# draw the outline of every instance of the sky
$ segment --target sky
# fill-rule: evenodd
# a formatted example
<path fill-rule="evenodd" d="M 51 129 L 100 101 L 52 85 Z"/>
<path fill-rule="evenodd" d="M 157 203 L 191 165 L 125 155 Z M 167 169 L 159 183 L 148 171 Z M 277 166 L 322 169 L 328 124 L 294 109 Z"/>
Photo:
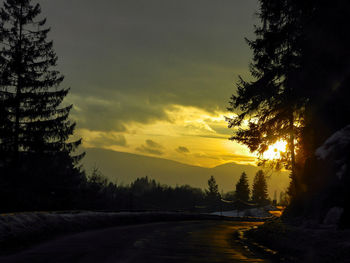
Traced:
<path fill-rule="evenodd" d="M 40 0 L 43 16 L 47 17 L 47 24 L 52 28 L 48 37 L 54 41 L 54 48 L 59 58 L 57 67 L 66 78 L 61 86 L 72 88 L 65 102 L 75 105 L 70 117 L 77 122 L 76 135 L 82 137 L 84 148 L 95 147 L 169 159 L 189 164 L 207 167 L 213 167 L 227 162 L 254 163 L 255 158 L 246 147 L 228 140 L 233 131 L 227 128 L 225 116 L 231 117 L 233 113 L 227 112 L 229 98 L 235 91 L 235 83 L 240 75 L 249 79 L 249 65 L 252 53 L 245 41 L 245 37 L 253 39 L 254 24 L 258 23 L 256 15 L 258 5 L 256 0 L 104 0 L 62 0 L 56 1 Z"/>

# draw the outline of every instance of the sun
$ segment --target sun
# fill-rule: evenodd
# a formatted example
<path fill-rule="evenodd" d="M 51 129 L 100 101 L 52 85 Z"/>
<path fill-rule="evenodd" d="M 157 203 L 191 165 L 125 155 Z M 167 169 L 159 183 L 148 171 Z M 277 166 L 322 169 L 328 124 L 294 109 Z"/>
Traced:
<path fill-rule="evenodd" d="M 287 142 L 283 140 L 280 140 L 278 141 L 272 145 L 270 145 L 268 149 L 262 154 L 263 159 L 265 159 L 272 160 L 281 158 L 281 153 L 282 153 L 286 152 L 287 148 Z"/>

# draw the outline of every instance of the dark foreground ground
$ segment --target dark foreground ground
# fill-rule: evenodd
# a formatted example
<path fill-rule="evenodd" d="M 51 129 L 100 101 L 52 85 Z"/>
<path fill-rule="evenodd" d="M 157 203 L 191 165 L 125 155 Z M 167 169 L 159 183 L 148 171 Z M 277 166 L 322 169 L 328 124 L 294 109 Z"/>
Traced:
<path fill-rule="evenodd" d="M 52 240 L 13 255 L 0 257 L 0 263 L 14 262 L 53 263 L 59 262 L 66 263 L 72 262 L 77 263 L 98 262 L 96 263 L 113 262 L 232 262 L 268 262 L 252 252 L 234 237 L 236 232 L 262 224 L 257 222 L 208 221 L 187 221 L 185 222 L 177 222 L 157 223 L 128 226 L 123 226 L 69 235 Z"/>
<path fill-rule="evenodd" d="M 299 224 L 288 224 L 279 219 L 273 219 L 268 221 L 259 228 L 250 230 L 244 233 L 244 243 L 249 245 L 252 249 L 261 253 L 277 262 L 300 263 L 308 263 L 312 262 L 319 263 L 350 263 L 350 229 L 339 229 L 334 225 L 327 225 L 317 224 L 313 221 L 305 222 L 303 225 Z"/>

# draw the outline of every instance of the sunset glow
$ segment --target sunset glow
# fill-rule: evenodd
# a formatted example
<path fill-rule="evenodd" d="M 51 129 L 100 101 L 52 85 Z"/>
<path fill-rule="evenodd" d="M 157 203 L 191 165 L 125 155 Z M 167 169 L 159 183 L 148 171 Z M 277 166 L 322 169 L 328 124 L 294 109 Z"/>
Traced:
<path fill-rule="evenodd" d="M 165 120 L 160 120 L 149 123 L 142 124 L 138 123 L 131 123 L 125 124 L 126 131 L 95 131 L 87 129 L 78 129 L 79 136 L 84 137 L 84 146 L 87 148 L 102 148 L 121 152 L 125 152 L 168 159 L 183 163 L 205 167 L 214 167 L 225 163 L 232 162 L 255 165 L 256 161 L 256 156 L 249 152 L 248 148 L 228 139 L 233 132 L 227 128 L 227 123 L 224 116 L 228 116 L 228 112 L 218 111 L 210 112 L 196 107 L 177 105 L 171 105 L 166 110 L 166 116 Z M 155 143 L 146 143 L 150 141 Z"/>
<path fill-rule="evenodd" d="M 269 146 L 268 150 L 264 152 L 262 156 L 264 160 L 265 159 L 272 160 L 281 158 L 281 153 L 284 153 L 287 149 L 287 142 L 283 140 L 280 140 L 273 144 L 274 145 Z"/>

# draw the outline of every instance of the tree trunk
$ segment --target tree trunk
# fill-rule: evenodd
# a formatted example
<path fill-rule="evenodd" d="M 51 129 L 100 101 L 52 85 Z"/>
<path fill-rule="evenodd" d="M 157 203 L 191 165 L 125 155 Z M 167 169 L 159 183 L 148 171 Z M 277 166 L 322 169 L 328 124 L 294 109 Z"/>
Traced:
<path fill-rule="evenodd" d="M 15 135 L 14 141 L 15 159 L 15 163 L 16 167 L 19 160 L 20 144 L 19 140 L 20 126 L 20 110 L 21 96 L 22 82 L 21 77 L 22 71 L 21 67 L 22 53 L 22 32 L 23 30 L 22 19 L 23 8 L 21 3 L 21 5 L 19 23 L 19 38 L 17 46 L 17 52 L 16 56 L 17 61 L 16 64 L 17 77 L 16 94 L 15 99 L 16 103 L 15 114 L 15 130 L 14 137 Z"/>
<path fill-rule="evenodd" d="M 290 125 L 290 141 L 289 141 L 291 157 L 291 174 L 292 184 L 291 191 L 292 189 L 292 194 L 294 197 L 298 195 L 299 191 L 299 185 L 298 180 L 296 174 L 296 167 L 295 150 L 295 146 L 294 139 L 295 141 L 294 126 L 294 120 L 293 111 L 290 115 L 289 123 Z"/>

